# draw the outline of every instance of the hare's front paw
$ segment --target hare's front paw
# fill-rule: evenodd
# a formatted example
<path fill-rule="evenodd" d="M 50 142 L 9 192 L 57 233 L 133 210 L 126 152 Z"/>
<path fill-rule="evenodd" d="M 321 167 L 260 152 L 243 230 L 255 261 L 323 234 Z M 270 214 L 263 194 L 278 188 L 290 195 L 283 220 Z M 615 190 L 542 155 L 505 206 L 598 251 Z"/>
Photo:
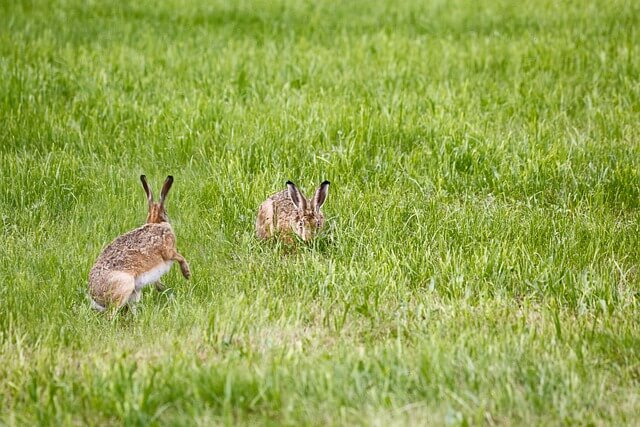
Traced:
<path fill-rule="evenodd" d="M 186 279 L 190 279 L 191 275 L 191 272 L 188 263 L 185 261 L 184 261 L 180 263 L 181 272 Z"/>

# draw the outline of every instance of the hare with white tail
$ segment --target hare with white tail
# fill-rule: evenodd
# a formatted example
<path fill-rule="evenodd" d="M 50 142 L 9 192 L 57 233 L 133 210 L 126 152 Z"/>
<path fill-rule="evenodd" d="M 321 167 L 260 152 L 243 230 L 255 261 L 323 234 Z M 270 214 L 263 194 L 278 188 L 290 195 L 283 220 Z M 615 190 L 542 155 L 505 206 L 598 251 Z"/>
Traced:
<path fill-rule="evenodd" d="M 141 291 L 144 286 L 153 283 L 160 292 L 164 287 L 159 281 L 161 276 L 169 271 L 173 261 L 178 261 L 184 278 L 189 279 L 191 274 L 187 260 L 176 250 L 176 237 L 168 219 L 165 207 L 166 197 L 173 183 L 173 176 L 168 176 L 162 188 L 159 201 L 155 202 L 145 176 L 140 177 L 147 196 L 148 212 L 146 224 L 118 237 L 105 248 L 97 259 L 89 274 L 89 291 L 92 307 L 101 312 L 109 308 L 118 309 L 126 305 L 135 312 L 135 304 L 141 299 Z"/>
<path fill-rule="evenodd" d="M 276 234 L 281 235 L 288 242 L 292 241 L 291 237 L 294 233 L 304 241 L 310 241 L 324 225 L 324 216 L 320 210 L 328 195 L 329 181 L 324 181 L 316 191 L 312 199 L 305 198 L 293 182 L 287 181 L 287 189 L 270 196 L 259 208 L 256 221 L 256 233 L 259 239 L 266 239 Z"/>

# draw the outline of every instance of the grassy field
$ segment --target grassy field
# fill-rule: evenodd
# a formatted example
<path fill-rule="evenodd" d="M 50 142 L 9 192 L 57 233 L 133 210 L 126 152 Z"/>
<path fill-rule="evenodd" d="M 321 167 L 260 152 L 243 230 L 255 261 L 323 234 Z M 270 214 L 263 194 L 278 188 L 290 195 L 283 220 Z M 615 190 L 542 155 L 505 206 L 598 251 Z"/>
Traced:
<path fill-rule="evenodd" d="M 86 425 L 640 425 L 640 2 L 619 0 L 559 1 L 464 0 L 428 1 L 168 0 L 164 1 L 0 0 L 0 217 L 0 425 Z M 136 316 L 124 314 L 111 321 L 91 310 L 86 297 L 88 271 L 102 248 L 116 236 L 145 222 L 146 203 L 138 175 L 146 173 L 156 191 L 169 173 L 176 179 L 167 207 L 178 238 L 178 248 L 191 264 L 193 279 L 185 282 L 176 265 L 165 278 L 174 298 L 147 288 Z M 290 179 L 309 193 L 325 178 L 333 182 L 325 208 L 328 229 L 316 242 L 289 250 L 255 240 L 253 226 L 258 204 Z"/>

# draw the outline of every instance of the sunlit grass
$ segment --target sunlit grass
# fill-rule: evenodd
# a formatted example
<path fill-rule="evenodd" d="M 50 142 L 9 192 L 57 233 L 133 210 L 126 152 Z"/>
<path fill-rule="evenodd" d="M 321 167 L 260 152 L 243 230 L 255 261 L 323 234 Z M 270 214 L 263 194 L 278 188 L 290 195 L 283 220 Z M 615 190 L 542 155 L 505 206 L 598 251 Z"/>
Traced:
<path fill-rule="evenodd" d="M 639 287 L 640 233 L 640 4 L 624 1 L 386 1 L 129 1 L 32 1 L 0 1 L 0 220 L 0 424 L 337 425 L 630 425 L 639 423 L 640 333 Z M 176 268 L 165 278 L 172 295 L 145 290 L 137 315 L 124 314 L 111 321 L 91 311 L 85 296 L 89 269 L 107 242 L 144 222 L 146 203 L 138 178 L 143 172 L 156 188 L 169 173 L 176 178 L 167 206 L 178 238 L 178 249 L 189 260 L 194 277 L 187 283 Z M 258 205 L 290 179 L 308 192 L 326 178 L 333 183 L 324 209 L 328 227 L 315 243 L 292 248 L 258 242 L 252 231 Z"/>

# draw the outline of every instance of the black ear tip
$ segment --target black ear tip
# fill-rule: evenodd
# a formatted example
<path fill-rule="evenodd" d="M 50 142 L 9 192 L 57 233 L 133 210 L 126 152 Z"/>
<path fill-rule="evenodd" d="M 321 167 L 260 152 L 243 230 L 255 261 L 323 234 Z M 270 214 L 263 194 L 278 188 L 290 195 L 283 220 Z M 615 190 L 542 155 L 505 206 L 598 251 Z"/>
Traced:
<path fill-rule="evenodd" d="M 174 176 L 170 175 L 167 177 L 167 180 L 172 182 L 174 178 L 172 177 Z"/>
<path fill-rule="evenodd" d="M 286 185 L 295 185 L 293 182 L 289 181 L 288 182 L 287 180 Z"/>
<path fill-rule="evenodd" d="M 323 181 L 321 185 L 323 186 L 326 185 L 330 185 L 330 182 L 328 180 L 324 180 L 326 181 Z"/>
<path fill-rule="evenodd" d="M 144 182 L 146 179 L 146 177 L 143 173 L 140 177 L 140 180 Z"/>

